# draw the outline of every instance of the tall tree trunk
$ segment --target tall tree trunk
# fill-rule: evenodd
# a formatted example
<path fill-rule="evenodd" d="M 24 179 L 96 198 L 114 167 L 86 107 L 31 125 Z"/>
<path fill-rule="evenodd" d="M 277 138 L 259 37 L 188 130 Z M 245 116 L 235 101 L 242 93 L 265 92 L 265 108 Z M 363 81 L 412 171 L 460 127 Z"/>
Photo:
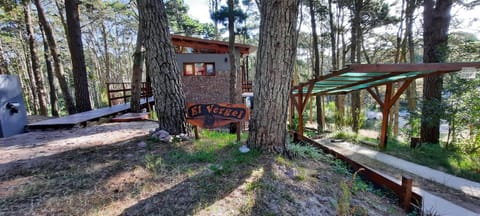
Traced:
<path fill-rule="evenodd" d="M 363 6 L 363 0 L 355 0 L 352 6 L 353 17 L 351 21 L 351 46 L 350 63 L 359 63 L 360 59 L 359 57 L 361 53 L 361 48 L 360 50 L 361 45 L 360 41 L 361 33 L 361 14 Z M 359 123 L 360 113 L 361 112 L 360 107 L 361 103 L 360 102 L 360 91 L 355 91 L 351 93 L 351 102 L 352 126 L 352 130 L 356 133 L 358 133 L 360 127 Z"/>
<path fill-rule="evenodd" d="M 320 76 L 320 57 L 319 50 L 318 37 L 316 28 L 315 7 L 313 1 L 314 0 L 309 0 L 309 4 L 311 21 L 312 34 L 313 40 L 312 42 L 314 54 L 314 65 L 313 63 L 314 69 L 314 74 L 315 78 L 321 77 Z M 322 132 L 323 130 L 323 126 L 324 124 L 322 120 L 322 100 L 321 96 L 316 96 L 315 100 L 316 102 L 316 110 L 317 114 L 316 119 L 318 132 Z"/>
<path fill-rule="evenodd" d="M 75 90 L 75 101 L 76 107 L 78 112 L 83 112 L 91 110 L 91 105 L 88 84 L 88 80 L 86 68 L 85 64 L 85 60 L 83 47 L 82 36 L 80 25 L 78 6 L 80 2 L 79 0 L 65 0 L 65 7 L 67 26 L 68 30 L 67 32 L 68 44 L 71 56 L 73 77 Z"/>
<path fill-rule="evenodd" d="M 409 63 L 413 64 L 414 63 L 415 63 L 414 45 L 413 34 L 413 16 L 416 6 L 416 1 L 406 1 L 406 8 L 405 17 L 406 21 L 405 28 L 405 37 L 407 41 L 408 50 L 409 58 Z M 416 91 L 416 83 L 414 80 L 409 86 L 406 91 L 408 105 L 408 109 L 410 113 L 411 113 L 415 112 L 417 108 L 417 104 L 416 100 L 417 96 Z M 413 118 L 412 114 L 410 118 Z"/>
<path fill-rule="evenodd" d="M 339 56 L 337 51 L 338 47 L 337 48 L 337 43 L 339 39 L 337 36 L 339 33 L 337 26 L 335 24 L 335 20 L 333 15 L 332 0 L 328 0 L 328 9 L 329 7 L 328 13 L 329 17 L 330 35 L 330 39 L 332 58 L 332 71 L 336 71 L 338 68 L 338 64 Z M 344 95 L 336 95 L 335 98 L 336 111 L 340 118 L 344 119 L 343 118 L 344 108 L 343 110 L 344 104 Z M 341 124 L 338 126 L 343 126 L 342 122 L 340 121 L 341 122 L 336 122 L 336 124 Z M 337 14 L 337 19 L 338 21 L 338 16 L 341 14 Z"/>
<path fill-rule="evenodd" d="M 424 27 L 424 54 L 423 59 L 424 63 L 444 62 L 447 58 L 448 31 L 451 18 L 450 13 L 452 5 L 452 0 L 424 0 Z M 439 103 L 441 103 L 441 96 L 443 77 L 441 76 L 429 76 L 424 78 L 423 93 L 423 98 L 424 102 L 422 108 L 421 133 L 421 138 L 422 142 L 433 143 L 438 143 L 439 141 L 440 115 L 443 111 L 439 109 Z"/>
<path fill-rule="evenodd" d="M 6 75 L 10 74 L 7 61 L 6 60 L 4 57 L 4 53 L 2 43 L 0 39 L 0 74 L 8 74 Z"/>
<path fill-rule="evenodd" d="M 60 53 L 55 40 L 52 28 L 46 19 L 40 0 L 34 0 L 34 3 L 37 9 L 38 15 L 39 20 L 44 29 L 51 55 L 54 61 L 54 66 L 55 76 L 57 77 L 62 93 L 63 97 L 68 113 L 72 114 L 76 113 L 76 110 L 74 102 L 69 90 L 69 86 L 65 77 L 64 73 L 64 69 L 62 61 L 60 57 Z"/>
<path fill-rule="evenodd" d="M 56 0 L 54 1 L 58 11 L 59 18 L 62 24 L 63 28 L 66 34 L 68 31 L 66 20 L 63 12 L 64 12 L 65 7 L 58 1 L 60 0 Z"/>
<path fill-rule="evenodd" d="M 44 50 L 44 57 L 46 66 L 48 83 L 49 84 L 50 108 L 52 116 L 57 117 L 59 116 L 58 107 L 58 99 L 56 93 L 56 89 L 54 83 L 54 78 L 51 60 L 50 60 L 48 44 L 44 33 L 43 27 L 40 23 L 40 29 L 42 33 L 43 46 Z"/>
<path fill-rule="evenodd" d="M 237 80 L 238 74 L 237 68 L 235 42 L 235 21 L 234 6 L 235 8 L 234 0 L 227 0 L 228 10 L 228 19 L 229 41 L 229 56 L 230 70 L 229 101 L 232 105 L 238 103 L 239 97 L 237 93 L 237 89 L 239 89 Z M 233 122 L 230 126 L 230 132 L 233 133 L 237 130 L 236 126 Z"/>
<path fill-rule="evenodd" d="M 31 110 L 34 115 L 38 115 L 38 101 L 37 94 L 35 94 L 36 84 L 33 77 L 34 77 L 31 64 L 29 52 L 27 46 L 23 40 L 22 41 L 22 47 L 24 56 L 25 68 L 25 73 L 27 74 L 28 80 L 26 83 L 28 83 L 29 89 L 28 87 L 29 93 L 27 93 L 31 96 L 30 100 L 28 100 L 30 103 Z M 26 41 L 29 38 L 25 38 Z"/>
<path fill-rule="evenodd" d="M 102 35 L 104 52 L 105 60 L 105 68 L 106 78 L 106 82 L 110 82 L 111 81 L 110 70 L 110 57 L 109 52 L 107 36 L 108 37 L 106 30 L 106 27 L 103 21 L 102 22 L 101 31 Z"/>
<path fill-rule="evenodd" d="M 144 20 L 140 20 L 139 22 L 137 38 L 135 52 L 133 56 L 134 60 L 133 61 L 132 84 L 131 89 L 132 87 L 131 111 L 137 113 L 141 111 L 140 109 L 141 89 L 142 74 L 144 61 L 143 62 L 144 57 L 142 51 L 143 44 L 144 38 L 143 34 L 144 35 L 141 23 L 145 21 Z"/>
<path fill-rule="evenodd" d="M 36 93 L 39 104 L 39 114 L 44 116 L 48 116 L 48 111 L 46 99 L 46 92 L 43 79 L 43 76 L 40 69 L 38 53 L 36 48 L 34 30 L 32 24 L 31 12 L 30 1 L 23 0 L 23 8 L 24 12 L 26 29 L 29 47 L 30 53 L 31 65 L 36 87 L 34 94 Z"/>
<path fill-rule="evenodd" d="M 229 52 L 230 74 L 230 92 L 229 97 L 230 103 L 234 104 L 238 102 L 238 97 L 237 91 L 238 87 L 237 76 L 236 53 L 235 44 L 235 27 L 234 22 L 235 24 L 234 9 L 235 5 L 234 4 L 234 0 L 228 0 L 227 2 L 229 11 L 228 18 L 229 41 Z"/>
<path fill-rule="evenodd" d="M 185 95 L 183 89 L 183 85 L 181 81 L 181 74 L 178 70 L 176 58 L 169 31 L 168 22 L 163 1 L 149 0 L 137 0 L 140 18 L 143 31 L 145 39 L 144 44 L 146 49 L 145 58 L 147 65 L 147 70 L 151 79 L 154 93 L 159 123 L 159 128 L 167 131 L 171 134 L 187 133 L 187 127 L 185 115 Z"/>
<path fill-rule="evenodd" d="M 286 153 L 286 147 L 287 129 L 286 127 L 288 104 L 291 88 L 291 84 L 296 54 L 296 48 L 298 36 L 296 29 L 299 0 L 286 0 L 268 1 L 264 0 L 259 3 L 260 14 L 261 18 L 260 25 L 260 38 L 258 47 L 257 56 L 254 91 L 254 100 L 255 108 L 252 112 L 251 124 L 249 130 L 249 135 L 247 143 L 251 147 L 257 147 L 269 152 Z"/>

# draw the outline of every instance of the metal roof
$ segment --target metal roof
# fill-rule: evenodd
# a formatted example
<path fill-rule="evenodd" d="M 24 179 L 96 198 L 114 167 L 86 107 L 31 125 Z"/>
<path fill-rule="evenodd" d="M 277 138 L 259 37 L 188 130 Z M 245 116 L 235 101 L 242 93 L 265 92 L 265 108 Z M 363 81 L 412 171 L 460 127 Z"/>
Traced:
<path fill-rule="evenodd" d="M 304 94 L 309 94 L 309 90 L 311 89 L 310 95 L 344 94 L 349 92 L 368 88 L 409 79 L 414 79 L 427 76 L 459 71 L 463 68 L 470 67 L 480 68 L 480 62 L 471 62 L 469 63 L 434 63 L 412 64 L 353 64 L 344 69 L 299 84 L 292 89 L 292 93 L 295 95 L 299 93 L 299 89 L 302 89 Z"/>

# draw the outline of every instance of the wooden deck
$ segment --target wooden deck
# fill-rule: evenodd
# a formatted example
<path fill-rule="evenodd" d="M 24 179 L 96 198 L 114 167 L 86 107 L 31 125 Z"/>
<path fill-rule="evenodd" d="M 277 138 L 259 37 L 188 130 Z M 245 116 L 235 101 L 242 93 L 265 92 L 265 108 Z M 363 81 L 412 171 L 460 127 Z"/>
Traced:
<path fill-rule="evenodd" d="M 89 111 L 56 118 L 33 123 L 27 125 L 27 129 L 37 129 L 60 128 L 71 128 L 77 126 L 85 126 L 88 121 L 98 120 L 103 117 L 110 116 L 119 113 L 128 111 L 130 108 L 130 103 L 122 104 L 101 108 Z M 155 103 L 153 97 L 151 97 L 147 100 L 151 103 Z M 146 104 L 146 99 L 141 99 L 141 105 Z"/>

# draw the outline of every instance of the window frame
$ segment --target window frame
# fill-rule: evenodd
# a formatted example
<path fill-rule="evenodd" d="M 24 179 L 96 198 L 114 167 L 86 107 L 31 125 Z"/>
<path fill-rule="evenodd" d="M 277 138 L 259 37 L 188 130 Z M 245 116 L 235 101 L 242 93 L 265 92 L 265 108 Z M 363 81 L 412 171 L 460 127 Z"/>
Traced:
<path fill-rule="evenodd" d="M 183 65 L 183 75 L 186 76 L 216 76 L 216 71 L 215 62 L 184 62 Z M 197 64 L 203 64 L 203 72 L 199 74 L 197 74 Z M 213 69 L 213 71 L 212 73 L 208 73 L 207 70 L 208 66 L 206 65 L 212 65 Z M 188 70 L 186 70 L 188 66 L 191 66 L 192 68 L 192 72 L 191 74 L 187 74 L 186 71 Z"/>

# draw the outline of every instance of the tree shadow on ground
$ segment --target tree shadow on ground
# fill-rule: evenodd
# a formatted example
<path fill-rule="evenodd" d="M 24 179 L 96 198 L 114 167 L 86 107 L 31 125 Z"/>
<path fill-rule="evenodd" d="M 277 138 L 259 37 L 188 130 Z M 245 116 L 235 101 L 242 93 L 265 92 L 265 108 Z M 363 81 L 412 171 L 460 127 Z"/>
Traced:
<path fill-rule="evenodd" d="M 60 201 L 64 198 L 70 197 L 100 188 L 106 181 L 120 173 L 133 169 L 143 158 L 142 148 L 138 147 L 135 142 L 136 138 L 118 143 L 107 145 L 75 149 L 44 157 L 32 159 L 31 163 L 37 162 L 40 163 L 25 167 L 20 166 L 14 169 L 8 170 L 5 174 L 0 177 L 0 186 L 5 186 L 14 192 L 0 193 L 1 197 L 0 206 L 0 211 L 8 215 L 41 213 L 55 214 L 60 212 L 49 212 L 55 209 L 45 209 L 48 202 L 54 200 Z M 88 209 L 78 209 L 82 214 Z M 128 163 L 123 162 L 130 159 Z M 111 193 L 119 193 L 114 191 Z"/>
<path fill-rule="evenodd" d="M 221 200 L 227 196 L 238 187 L 244 183 L 247 178 L 251 175 L 252 171 L 259 167 L 262 163 L 257 163 L 259 159 L 247 162 L 233 158 L 223 158 L 225 161 L 219 161 L 220 167 L 212 168 L 212 165 L 207 169 L 183 181 L 168 189 L 142 200 L 126 209 L 120 215 L 191 215 L 209 206 L 219 200 Z M 230 170 L 229 166 L 236 166 Z M 220 151 L 228 150 L 227 148 Z"/>

